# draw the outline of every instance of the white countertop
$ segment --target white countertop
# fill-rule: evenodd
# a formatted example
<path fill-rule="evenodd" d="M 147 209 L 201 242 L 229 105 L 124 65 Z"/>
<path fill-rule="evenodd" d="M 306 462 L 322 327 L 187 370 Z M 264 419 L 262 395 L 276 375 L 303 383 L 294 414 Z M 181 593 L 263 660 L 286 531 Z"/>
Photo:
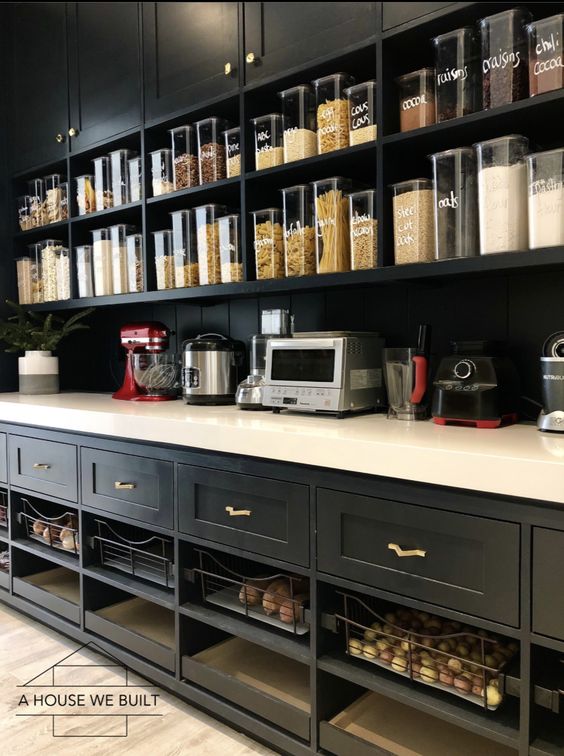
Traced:
<path fill-rule="evenodd" d="M 493 430 L 436 426 L 430 421 L 413 423 L 387 419 L 381 414 L 342 419 L 297 414 L 243 411 L 233 407 L 188 407 L 181 402 L 139 403 L 112 400 L 110 394 L 72 393 L 34 397 L 0 393 L 0 422 L 17 423 L 133 440 L 142 440 L 258 457 L 474 490 L 564 503 L 564 436 L 539 433 L 533 424 L 521 424 Z"/>

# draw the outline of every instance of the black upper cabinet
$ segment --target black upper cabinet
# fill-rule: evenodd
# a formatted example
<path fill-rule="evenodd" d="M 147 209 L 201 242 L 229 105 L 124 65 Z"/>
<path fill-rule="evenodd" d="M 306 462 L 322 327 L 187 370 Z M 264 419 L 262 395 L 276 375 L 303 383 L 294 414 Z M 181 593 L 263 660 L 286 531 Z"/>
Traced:
<path fill-rule="evenodd" d="M 289 3 L 279 2 L 245 2 L 244 7 L 245 47 L 245 77 L 248 84 L 262 78 L 275 75 L 319 57 L 336 53 L 343 48 L 373 36 L 376 32 L 378 3 L 356 2 L 330 2 L 321 4 L 314 2 Z"/>
<path fill-rule="evenodd" d="M 200 102 L 238 90 L 238 2 L 157 2 L 143 4 L 143 20 L 145 75 L 145 102 L 146 120 L 152 120 L 190 107 Z"/>
<path fill-rule="evenodd" d="M 11 33 L 11 50 L 12 74 L 10 128 L 10 167 L 15 173 L 39 164 L 64 158 L 67 152 L 68 110 L 66 9 L 65 3 L 33 3 L 21 2 L 12 4 Z"/>
<path fill-rule="evenodd" d="M 138 4 L 125 2 L 89 3 L 68 3 L 69 30 L 70 92 L 70 127 L 77 130 L 79 134 L 70 139 L 71 151 L 109 138 L 141 124 L 141 92 L 139 14 Z"/>
<path fill-rule="evenodd" d="M 399 25 L 421 18 L 426 15 L 446 8 L 455 4 L 452 2 L 437 2 L 433 3 L 409 2 L 384 2 L 382 14 L 382 27 L 384 31 L 388 30 Z"/>

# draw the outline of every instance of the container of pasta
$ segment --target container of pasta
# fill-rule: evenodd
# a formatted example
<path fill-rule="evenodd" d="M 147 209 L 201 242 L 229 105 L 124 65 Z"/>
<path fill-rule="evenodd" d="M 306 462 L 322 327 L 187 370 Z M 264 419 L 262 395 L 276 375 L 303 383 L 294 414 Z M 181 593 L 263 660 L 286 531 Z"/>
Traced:
<path fill-rule="evenodd" d="M 218 219 L 218 227 L 222 283 L 238 282 L 243 280 L 243 274 L 242 251 L 240 245 L 240 235 L 239 231 L 240 219 L 239 214 L 229 214 Z"/>
<path fill-rule="evenodd" d="M 351 265 L 352 270 L 371 269 L 377 267 L 377 231 L 378 227 L 376 217 L 376 193 L 374 189 L 369 189 L 349 194 L 349 221 L 350 231 Z"/>
<path fill-rule="evenodd" d="M 287 277 L 292 277 L 316 274 L 317 270 L 315 244 L 315 229 L 311 186 L 303 184 L 282 189 L 285 272 Z"/>
<path fill-rule="evenodd" d="M 93 160 L 94 172 L 95 201 L 96 211 L 101 211 L 114 207 L 113 195 L 111 181 L 111 165 L 109 156 L 101 156 Z"/>
<path fill-rule="evenodd" d="M 351 266 L 350 253 L 349 210 L 348 195 L 352 188 L 352 183 L 349 179 L 341 177 L 334 177 L 313 182 L 315 216 L 317 273 L 327 273 L 349 271 Z"/>
<path fill-rule="evenodd" d="M 221 284 L 221 267 L 219 241 L 218 219 L 226 214 L 226 207 L 218 204 L 208 204 L 194 209 L 195 217 L 200 285 Z"/>
<path fill-rule="evenodd" d="M 321 154 L 349 146 L 349 104 L 344 90 L 355 84 L 355 79 L 344 72 L 331 75 L 320 78 L 312 82 L 315 89 L 318 151 Z"/>
<path fill-rule="evenodd" d="M 78 211 L 78 215 L 82 216 L 96 211 L 96 200 L 94 188 L 94 174 L 85 174 L 76 178 L 76 195 Z"/>
<path fill-rule="evenodd" d="M 223 132 L 223 137 L 225 142 L 226 162 L 226 168 L 227 178 L 232 178 L 240 175 L 241 171 L 241 155 L 240 132 L 240 127 L 234 127 Z"/>
<path fill-rule="evenodd" d="M 172 231 L 172 239 L 175 277 L 174 282 L 175 288 L 199 286 L 199 275 L 198 254 L 196 238 L 194 211 L 190 210 L 180 210 L 171 213 Z"/>
<path fill-rule="evenodd" d="M 253 211 L 254 246 L 256 263 L 256 276 L 258 280 L 264 279 L 283 278 L 285 274 L 282 217 L 282 211 L 278 208 L 268 208 L 260 210 Z"/>
<path fill-rule="evenodd" d="M 143 234 L 134 233 L 126 236 L 127 270 L 128 280 L 128 292 L 140 292 L 144 290 L 143 251 Z"/>
<path fill-rule="evenodd" d="M 284 123 L 282 115 L 275 113 L 252 119 L 252 123 L 254 127 L 255 143 L 255 166 L 256 170 L 261 170 L 279 165 L 284 162 L 284 153 L 282 144 Z"/>

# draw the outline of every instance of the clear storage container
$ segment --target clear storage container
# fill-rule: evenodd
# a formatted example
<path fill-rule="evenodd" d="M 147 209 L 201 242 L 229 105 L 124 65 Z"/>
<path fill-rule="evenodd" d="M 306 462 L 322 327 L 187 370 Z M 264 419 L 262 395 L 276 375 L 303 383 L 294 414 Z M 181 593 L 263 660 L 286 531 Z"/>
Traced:
<path fill-rule="evenodd" d="M 221 268 L 221 283 L 238 282 L 243 280 L 243 273 L 242 252 L 240 247 L 239 220 L 239 214 L 230 214 L 220 218 L 218 222 L 219 244 Z"/>
<path fill-rule="evenodd" d="M 113 294 L 113 280 L 112 247 L 110 237 L 109 229 L 105 228 L 101 228 L 92 231 L 94 286 L 95 296 L 103 296 Z"/>
<path fill-rule="evenodd" d="M 529 69 L 526 26 L 532 19 L 531 14 L 523 8 L 515 8 L 484 18 L 480 22 L 482 67 L 483 103 L 484 110 L 520 100 L 528 96 Z"/>
<path fill-rule="evenodd" d="M 389 187 L 393 190 L 394 257 L 396 265 L 403 264 L 432 261 L 435 256 L 434 200 L 434 191 L 433 182 L 426 178 L 419 178 L 393 184 Z"/>
<path fill-rule="evenodd" d="M 43 179 L 38 178 L 28 181 L 28 191 L 30 206 L 30 215 L 32 228 L 40 227 L 46 224 L 47 220 L 45 202 L 45 188 Z"/>
<path fill-rule="evenodd" d="M 200 285 L 217 284 L 221 283 L 221 266 L 219 242 L 218 219 L 227 213 L 225 206 L 216 204 L 209 204 L 194 208 L 195 219 Z"/>
<path fill-rule="evenodd" d="M 35 304 L 43 302 L 43 286 L 41 268 L 39 244 L 33 244 L 28 247 L 28 255 L 16 259 L 17 282 L 18 292 L 18 300 L 19 304 L 24 305 Z"/>
<path fill-rule="evenodd" d="M 141 157 L 136 157 L 128 160 L 128 172 L 129 178 L 130 198 L 131 202 L 139 202 L 143 197 L 143 166 Z"/>
<path fill-rule="evenodd" d="M 283 140 L 284 158 L 285 163 L 307 158 L 317 155 L 316 114 L 315 93 L 310 85 L 300 85 L 278 92 L 281 101 L 284 124 Z"/>
<path fill-rule="evenodd" d="M 257 280 L 283 278 L 285 274 L 282 217 L 282 211 L 277 208 L 267 208 L 262 210 L 253 211 L 254 246 L 256 263 L 256 276 Z"/>
<path fill-rule="evenodd" d="M 94 187 L 94 174 L 85 174 L 76 178 L 76 196 L 78 212 L 79 217 L 96 211 L 96 197 Z"/>
<path fill-rule="evenodd" d="M 349 211 L 347 195 L 352 189 L 352 182 L 348 179 L 340 177 L 334 177 L 313 182 L 315 216 L 317 272 L 323 273 L 350 271 L 350 252 Z"/>
<path fill-rule="evenodd" d="M 241 155 L 240 126 L 223 131 L 223 136 L 225 145 L 226 157 L 226 171 L 227 179 L 241 175 Z"/>
<path fill-rule="evenodd" d="M 175 275 L 175 288 L 181 288 L 199 286 L 199 271 L 194 212 L 190 210 L 181 210 L 171 213 L 172 229 L 172 238 Z"/>
<path fill-rule="evenodd" d="M 473 27 L 464 27 L 435 37 L 432 41 L 435 53 L 436 88 L 436 121 L 440 122 L 472 113 L 479 109 L 481 104 L 480 80 L 480 63 L 478 43 Z"/>
<path fill-rule="evenodd" d="M 349 87 L 345 91 L 349 105 L 349 123 L 350 127 L 349 138 L 349 144 L 352 146 L 373 141 L 377 139 L 376 108 L 376 81 L 371 80 Z"/>
<path fill-rule="evenodd" d="M 69 216 L 69 195 L 68 190 L 69 186 L 68 182 L 64 182 L 59 185 L 60 193 L 60 202 L 61 220 L 63 221 L 68 220 Z"/>
<path fill-rule="evenodd" d="M 283 209 L 283 220 L 285 271 L 287 277 L 311 275 L 316 274 L 315 227 L 313 213 L 313 204 L 311 186 L 302 184 L 282 189 Z"/>
<path fill-rule="evenodd" d="M 434 214 L 436 259 L 442 259 L 473 256 L 478 253 L 478 220 L 476 158 L 474 150 L 468 146 L 436 153 L 430 157 L 432 163 L 435 191 L 435 203 Z"/>
<path fill-rule="evenodd" d="M 18 218 L 18 224 L 21 231 L 29 230 L 32 228 L 31 207 L 30 199 L 29 195 L 23 195 L 17 198 Z"/>
<path fill-rule="evenodd" d="M 434 124 L 436 119 L 435 84 L 435 71 L 431 68 L 424 68 L 396 78 L 396 82 L 400 91 L 399 101 L 400 123 L 400 131 L 404 132 Z"/>
<path fill-rule="evenodd" d="M 41 252 L 41 269 L 43 284 L 43 298 L 45 302 L 57 301 L 60 299 L 66 299 L 70 298 L 70 261 L 68 255 L 68 251 L 63 246 L 61 241 L 52 239 L 48 239 L 39 243 L 39 247 Z"/>
<path fill-rule="evenodd" d="M 96 203 L 96 211 L 100 211 L 114 207 L 112 188 L 110 158 L 107 156 L 101 156 L 93 160 L 94 172 L 94 183 Z"/>
<path fill-rule="evenodd" d="M 172 230 L 165 229 L 153 232 L 157 289 L 162 290 L 174 288 L 174 258 L 172 252 Z"/>
<path fill-rule="evenodd" d="M 528 152 L 528 139 L 518 135 L 510 135 L 478 143 L 475 146 L 477 156 L 480 246 L 481 254 L 512 251 L 523 251 L 528 249 L 527 188 L 527 173 L 525 157 Z"/>
<path fill-rule="evenodd" d="M 62 198 L 62 191 L 61 186 L 63 177 L 59 174 L 52 174 L 44 177 L 45 197 L 45 217 L 46 223 L 53 223 L 63 221 Z"/>
<path fill-rule="evenodd" d="M 564 33 L 564 14 L 559 14 L 532 23 L 527 26 L 528 47 L 529 55 L 529 87 L 530 97 L 564 87 L 564 64 L 563 55 Z"/>
<path fill-rule="evenodd" d="M 109 153 L 110 165 L 111 187 L 114 206 L 120 206 L 131 202 L 129 175 L 129 161 L 137 154 L 133 151 L 128 149 L 119 149 Z"/>
<path fill-rule="evenodd" d="M 350 231 L 351 265 L 352 270 L 369 269 L 377 267 L 377 228 L 375 190 L 369 189 L 349 194 L 349 221 Z"/>
<path fill-rule="evenodd" d="M 58 251 L 56 258 L 57 276 L 57 300 L 60 301 L 71 299 L 71 274 L 70 253 L 69 249 L 64 247 Z"/>
<path fill-rule="evenodd" d="M 554 150 L 529 154 L 526 158 L 528 170 L 528 208 L 529 230 L 529 247 L 533 249 L 564 245 L 564 147 Z"/>
<path fill-rule="evenodd" d="M 109 227 L 110 238 L 112 251 L 113 291 L 114 294 L 121 294 L 128 293 L 129 289 L 129 277 L 127 247 L 126 237 L 136 231 L 134 226 L 123 224 L 117 224 Z"/>
<path fill-rule="evenodd" d="M 40 303 L 44 302 L 43 287 L 43 280 L 41 263 L 42 251 L 42 243 L 36 242 L 31 244 L 27 245 L 28 252 L 27 256 L 31 259 L 32 265 L 31 274 L 32 272 L 32 295 L 33 303 Z"/>
<path fill-rule="evenodd" d="M 194 187 L 199 184 L 199 173 L 196 142 L 194 128 L 190 125 L 185 125 L 168 130 L 171 136 L 172 157 L 173 165 L 173 180 L 174 190 L 179 190 Z"/>
<path fill-rule="evenodd" d="M 284 160 L 282 141 L 282 137 L 284 126 L 281 114 L 271 114 L 252 119 L 251 122 L 254 128 L 255 156 L 255 166 L 256 170 L 260 170 L 283 164 Z"/>
<path fill-rule="evenodd" d="M 222 118 L 212 117 L 197 122 L 195 126 L 197 130 L 197 136 L 200 185 L 224 179 L 226 178 L 226 156 L 222 133 L 230 127 L 229 123 Z"/>
<path fill-rule="evenodd" d="M 83 245 L 75 248 L 77 277 L 78 289 L 78 298 L 94 297 L 93 260 L 93 256 L 92 245 Z"/>
<path fill-rule="evenodd" d="M 349 105 L 344 91 L 355 84 L 355 79 L 345 73 L 337 73 L 317 79 L 312 82 L 315 90 L 316 100 L 316 114 L 318 153 L 322 154 L 349 146 Z"/>
<path fill-rule="evenodd" d="M 128 280 L 128 292 L 142 292 L 144 288 L 143 253 L 143 238 L 142 234 L 131 234 L 126 237 L 127 262 Z"/>
<path fill-rule="evenodd" d="M 172 149 L 160 149 L 150 153 L 151 159 L 152 181 L 152 188 L 153 196 L 160 196 L 172 192 L 174 189 L 172 170 Z"/>

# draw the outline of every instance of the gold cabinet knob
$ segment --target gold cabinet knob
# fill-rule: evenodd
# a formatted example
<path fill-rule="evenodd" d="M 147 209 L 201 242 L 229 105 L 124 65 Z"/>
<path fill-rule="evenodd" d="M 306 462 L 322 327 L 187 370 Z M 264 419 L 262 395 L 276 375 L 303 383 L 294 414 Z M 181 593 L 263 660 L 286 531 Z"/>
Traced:
<path fill-rule="evenodd" d="M 65 139 L 65 135 L 61 133 L 58 133 L 55 138 L 57 143 L 61 144 L 64 143 Z"/>
<path fill-rule="evenodd" d="M 231 71 L 233 70 L 231 62 L 227 62 L 224 66 L 224 73 L 227 77 L 228 76 L 233 72 Z"/>
<path fill-rule="evenodd" d="M 255 53 L 251 51 L 252 52 L 247 53 L 246 58 L 247 65 L 248 64 L 252 64 L 258 62 L 258 58 L 256 58 Z"/>
<path fill-rule="evenodd" d="M 68 133 L 70 137 L 74 137 L 78 136 L 78 132 L 79 133 L 77 129 L 73 127 L 71 127 L 68 132 Z"/>

